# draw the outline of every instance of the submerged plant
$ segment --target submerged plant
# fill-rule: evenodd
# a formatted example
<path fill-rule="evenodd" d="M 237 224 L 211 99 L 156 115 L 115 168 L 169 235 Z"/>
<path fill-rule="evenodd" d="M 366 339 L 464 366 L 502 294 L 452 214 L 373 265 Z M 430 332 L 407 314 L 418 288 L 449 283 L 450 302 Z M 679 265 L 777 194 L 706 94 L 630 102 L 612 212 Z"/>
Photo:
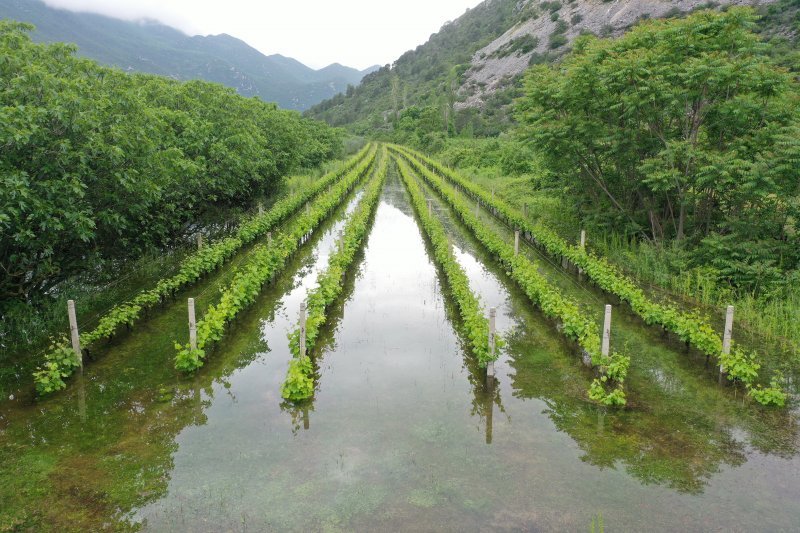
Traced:
<path fill-rule="evenodd" d="M 68 340 L 64 339 L 59 342 L 54 342 L 47 351 L 44 364 L 38 368 L 34 373 L 35 384 L 37 393 L 42 394 L 48 394 L 65 388 L 66 386 L 64 379 L 70 376 L 81 364 L 78 355 L 72 348 L 67 346 Z"/>
<path fill-rule="evenodd" d="M 313 394 L 314 390 L 313 371 L 313 365 L 310 357 L 306 356 L 294 358 L 290 361 L 285 381 L 281 386 L 281 396 L 285 399 L 292 401 L 298 401 L 310 398 Z"/>
<path fill-rule="evenodd" d="M 445 195 L 468 225 L 469 209 L 461 200 L 441 189 L 436 180 L 444 180 L 481 203 L 491 208 L 497 216 L 513 227 L 519 228 L 523 232 L 551 257 L 565 258 L 582 270 L 591 281 L 603 290 L 618 297 L 649 325 L 659 325 L 708 356 L 717 359 L 726 370 L 730 380 L 742 382 L 754 400 L 764 405 L 784 405 L 786 396 L 778 384 L 780 380 L 772 379 L 770 387 L 764 388 L 755 384 L 760 366 L 756 353 L 746 354 L 734 347 L 729 355 L 722 354 L 722 340 L 707 319 L 694 312 L 681 311 L 677 307 L 652 301 L 638 286 L 604 258 L 588 252 L 579 246 L 571 245 L 550 229 L 539 223 L 535 223 L 494 195 L 426 156 L 402 147 L 391 147 L 410 160 L 420 174 Z M 580 315 L 577 310 L 568 311 L 566 307 L 560 306 L 559 315 L 572 317 L 564 322 L 564 333 L 581 343 L 590 342 L 584 327 L 571 320 Z M 489 231 L 479 225 L 473 228 L 476 234 Z M 554 316 L 544 307 L 552 302 L 542 300 L 543 310 L 550 316 Z M 602 363 L 593 356 L 593 364 Z M 535 279 L 536 274 L 532 273 L 529 279 Z M 595 353 L 590 349 L 586 349 L 590 354 Z M 484 244 L 490 241 L 488 236 Z"/>
<path fill-rule="evenodd" d="M 345 225 L 340 243 L 330 257 L 326 269 L 318 276 L 317 285 L 308 295 L 304 353 L 310 353 L 316 343 L 321 327 L 327 320 L 327 309 L 340 295 L 344 287 L 342 282 L 347 271 L 368 234 L 374 213 L 379 201 L 383 184 L 387 171 L 387 161 L 386 148 L 381 150 L 381 161 L 375 177 L 369 184 L 358 206 Z M 290 364 L 286 381 L 280 390 L 284 399 L 295 401 L 311 398 L 314 390 L 313 369 L 309 358 L 303 354 L 301 358 L 300 333 L 299 327 L 289 334 L 289 346 L 294 358 Z"/>

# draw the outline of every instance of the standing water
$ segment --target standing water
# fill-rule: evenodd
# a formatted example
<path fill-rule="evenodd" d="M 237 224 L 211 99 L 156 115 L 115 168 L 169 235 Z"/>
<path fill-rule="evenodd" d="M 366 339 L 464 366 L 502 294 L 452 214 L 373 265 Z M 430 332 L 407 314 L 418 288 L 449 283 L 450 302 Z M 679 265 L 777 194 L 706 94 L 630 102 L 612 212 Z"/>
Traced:
<path fill-rule="evenodd" d="M 151 531 L 372 530 L 587 530 L 601 519 L 608 530 L 796 530 L 800 525 L 800 467 L 796 413 L 757 409 L 689 372 L 657 334 L 642 333 L 650 353 L 629 381 L 634 405 L 626 411 L 607 410 L 588 401 L 584 395 L 593 376 L 549 321 L 544 319 L 443 208 L 438 208 L 474 287 L 487 305 L 498 306 L 498 327 L 507 336 L 494 387 L 488 388 L 460 338 L 456 313 L 434 265 L 399 179 L 390 175 L 362 258 L 348 275 L 343 301 L 339 302 L 318 349 L 319 381 L 314 401 L 301 407 L 283 403 L 279 391 L 289 359 L 287 334 L 296 323 L 298 307 L 332 247 L 339 224 L 328 228 L 295 263 L 294 270 L 266 289 L 256 304 L 237 322 L 196 378 L 179 379 L 162 367 L 169 358 L 169 342 L 141 344 L 143 352 L 129 353 L 131 374 L 153 361 L 148 371 L 161 378 L 136 382 L 115 377 L 128 371 L 124 358 L 108 353 L 116 371 L 87 373 L 89 396 L 81 408 L 79 382 L 74 382 L 68 394 L 25 409 L 5 411 L 0 422 L 3 467 L 0 529 L 36 523 L 36 504 L 55 506 L 64 514 L 56 529 L 118 528 L 127 522 Z M 130 334 L 130 343 L 157 335 L 158 320 L 152 328 Z"/>

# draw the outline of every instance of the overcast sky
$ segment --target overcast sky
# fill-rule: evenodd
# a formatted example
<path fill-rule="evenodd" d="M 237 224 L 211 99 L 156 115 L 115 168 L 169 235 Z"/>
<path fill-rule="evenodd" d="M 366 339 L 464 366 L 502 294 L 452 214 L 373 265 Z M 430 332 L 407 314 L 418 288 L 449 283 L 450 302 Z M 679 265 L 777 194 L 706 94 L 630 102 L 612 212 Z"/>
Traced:
<path fill-rule="evenodd" d="M 468 8 L 478 5 L 481 0 L 404 0 L 388 3 L 371 0 L 90 0 L 44 0 L 48 5 L 78 11 L 88 11 L 131 20 L 152 18 L 191 34 L 211 34 L 226 33 L 239 38 L 266 54 L 278 53 L 297 59 L 315 69 L 335 62 L 362 69 L 375 64 L 383 65 L 392 62 L 404 52 L 423 43 L 447 21 L 457 18 Z"/>

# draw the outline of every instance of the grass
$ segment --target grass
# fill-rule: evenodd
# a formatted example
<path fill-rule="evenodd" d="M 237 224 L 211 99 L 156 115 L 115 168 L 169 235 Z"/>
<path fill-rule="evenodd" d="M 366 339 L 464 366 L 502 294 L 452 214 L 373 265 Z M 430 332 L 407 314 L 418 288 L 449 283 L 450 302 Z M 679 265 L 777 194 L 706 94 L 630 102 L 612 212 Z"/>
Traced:
<path fill-rule="evenodd" d="M 719 283 L 712 269 L 704 267 L 685 267 L 676 258 L 680 253 L 667 247 L 659 247 L 643 242 L 631 243 L 617 235 L 602 235 L 592 245 L 632 277 L 656 286 L 671 293 L 691 300 L 705 307 L 721 309 L 729 305 L 735 305 L 736 322 L 743 325 L 746 329 L 768 340 L 778 341 L 796 352 L 800 347 L 800 299 L 800 287 L 796 284 L 790 284 L 775 294 L 760 297 L 750 294 L 737 294 L 728 286 Z"/>

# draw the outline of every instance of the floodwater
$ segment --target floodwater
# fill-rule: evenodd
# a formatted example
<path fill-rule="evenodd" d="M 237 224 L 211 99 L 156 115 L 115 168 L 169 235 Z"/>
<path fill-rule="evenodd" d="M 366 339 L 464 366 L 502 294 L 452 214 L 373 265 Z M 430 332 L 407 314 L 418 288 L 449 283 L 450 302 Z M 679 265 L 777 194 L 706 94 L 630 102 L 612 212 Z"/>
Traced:
<path fill-rule="evenodd" d="M 612 531 L 656 530 L 793 531 L 800 529 L 800 443 L 797 411 L 760 409 L 747 403 L 730 387 L 717 387 L 699 362 L 621 309 L 615 310 L 614 339 L 635 357 L 627 384 L 630 408 L 617 412 L 591 404 L 585 394 L 593 375 L 551 323 L 538 313 L 439 201 L 434 208 L 452 237 L 455 253 L 485 305 L 498 307 L 498 328 L 507 341 L 496 367 L 497 383 L 488 387 L 460 337 L 457 313 L 431 257 L 400 180 L 392 173 L 387 181 L 368 242 L 352 270 L 315 354 L 319 372 L 316 396 L 309 404 L 294 406 L 282 402 L 279 391 L 290 357 L 286 338 L 296 321 L 299 305 L 324 264 L 343 223 L 342 211 L 320 229 L 288 268 L 234 324 L 202 370 L 194 378 L 181 378 L 171 369 L 172 343 L 185 329 L 185 306 L 175 304 L 111 345 L 67 391 L 34 404 L 0 404 L 0 529 L 142 529 L 148 531 L 589 530 L 593 521 Z M 588 306 L 602 295 L 575 284 L 572 292 Z"/>

